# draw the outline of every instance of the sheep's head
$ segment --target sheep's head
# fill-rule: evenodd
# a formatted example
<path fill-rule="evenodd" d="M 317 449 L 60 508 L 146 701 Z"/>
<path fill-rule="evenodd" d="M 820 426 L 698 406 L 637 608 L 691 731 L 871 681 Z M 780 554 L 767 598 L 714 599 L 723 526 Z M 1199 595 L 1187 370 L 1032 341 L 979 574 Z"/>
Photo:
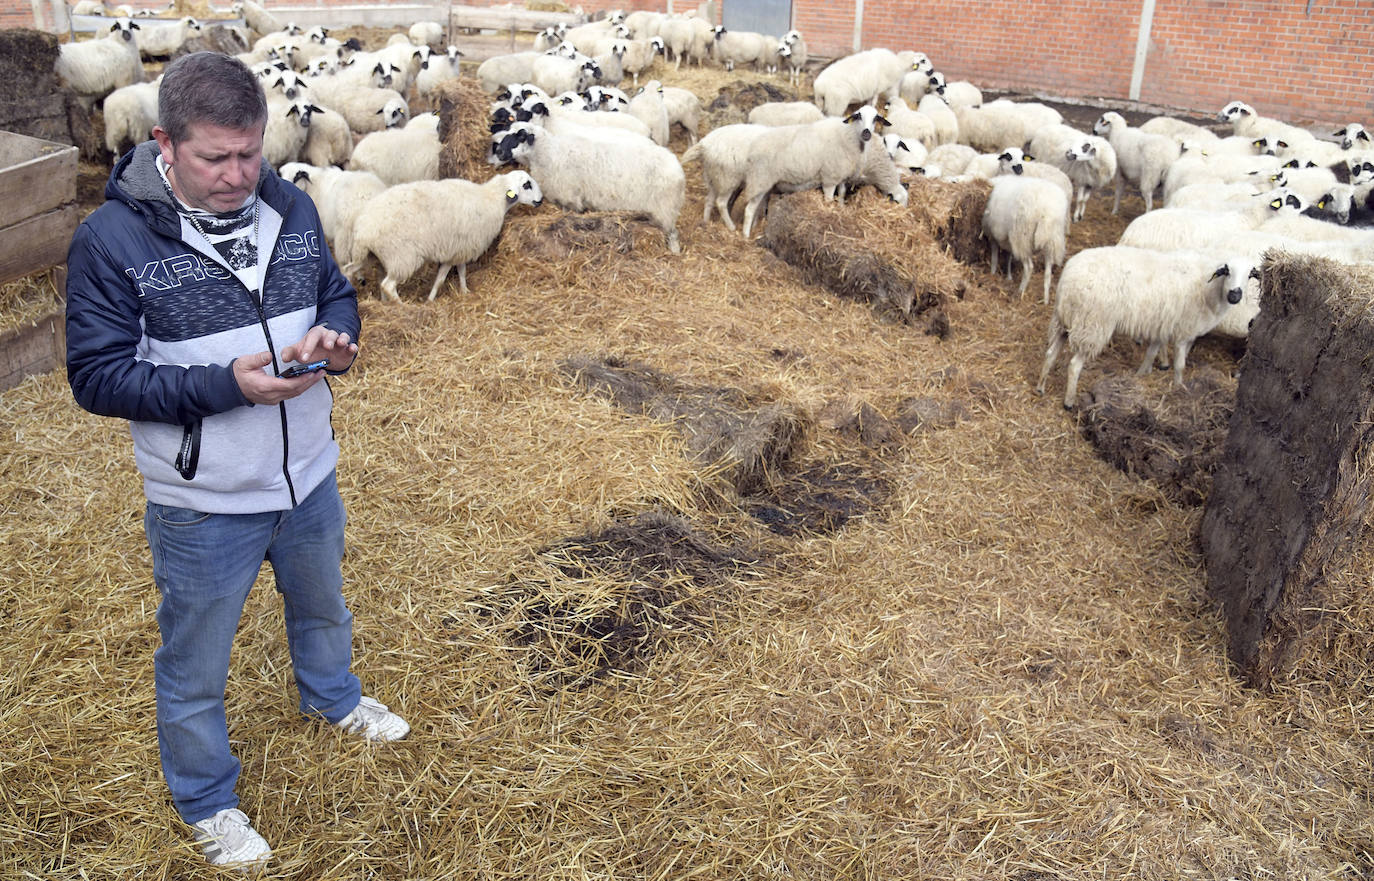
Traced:
<path fill-rule="evenodd" d="M 1009 172 L 1018 175 L 1023 175 L 1025 168 L 1025 153 L 1019 148 L 1009 148 L 998 155 L 1000 169 L 1005 173 Z"/>
<path fill-rule="evenodd" d="M 387 128 L 395 127 L 403 124 L 408 117 L 408 108 L 404 99 L 398 96 L 388 99 L 378 113 L 382 115 Z"/>
<path fill-rule="evenodd" d="M 284 114 L 287 119 L 295 115 L 300 126 L 308 128 L 311 123 L 312 113 L 321 112 L 321 108 L 311 103 L 308 99 L 296 99 L 289 105 Z"/>
<path fill-rule="evenodd" d="M 794 29 L 789 31 L 781 37 L 781 42 L 791 47 L 798 43 L 802 40 L 802 36 L 798 30 Z"/>
<path fill-rule="evenodd" d="M 844 119 L 845 123 L 855 128 L 858 132 L 858 136 L 861 143 L 865 143 L 871 139 L 876 132 L 878 125 L 889 125 L 888 120 L 878 114 L 877 110 L 869 105 L 863 105 Z"/>
<path fill-rule="evenodd" d="M 943 96 L 946 90 L 946 79 L 942 72 L 935 71 L 931 71 L 929 75 L 929 89 L 939 95 Z"/>
<path fill-rule="evenodd" d="M 1349 185 L 1338 185 L 1325 192 L 1312 204 L 1303 213 L 1326 220 L 1332 220 L 1341 224 L 1348 224 L 1353 206 L 1354 199 L 1353 188 Z"/>
<path fill-rule="evenodd" d="M 1244 258 L 1234 258 L 1217 268 L 1209 279 L 1209 282 L 1220 280 L 1219 291 L 1229 305 L 1237 305 L 1244 299 L 1245 291 L 1252 282 L 1258 284 L 1261 279 L 1260 271 L 1251 260 Z"/>
<path fill-rule="evenodd" d="M 501 164 L 513 162 L 521 162 L 529 153 L 537 138 L 536 127 L 529 123 L 516 123 L 499 139 L 493 143 L 493 154 L 499 159 Z"/>
<path fill-rule="evenodd" d="M 1342 150 L 1349 150 L 1353 148 L 1357 141 L 1362 141 L 1365 145 L 1369 145 L 1373 139 L 1361 123 L 1351 123 L 1333 133 L 1333 136 L 1340 139 L 1339 143 Z"/>
<path fill-rule="evenodd" d="M 650 44 L 656 54 L 662 55 L 666 53 L 666 45 L 664 40 L 660 37 L 657 36 L 650 39 Z"/>
<path fill-rule="evenodd" d="M 507 208 L 517 204 L 525 204 L 537 207 L 543 202 L 542 192 L 538 184 L 526 171 L 519 170 L 506 174 L 505 179 L 507 186 L 505 193 Z"/>
<path fill-rule="evenodd" d="M 110 36 L 127 41 L 132 42 L 134 39 L 133 31 L 141 29 L 139 25 L 126 17 L 119 17 L 109 26 Z"/>
<path fill-rule="evenodd" d="M 1251 116 L 1255 115 L 1255 111 L 1253 107 L 1241 101 L 1232 101 L 1222 108 L 1217 117 L 1219 121 L 1236 123 L 1235 122 L 1247 116 Z"/>

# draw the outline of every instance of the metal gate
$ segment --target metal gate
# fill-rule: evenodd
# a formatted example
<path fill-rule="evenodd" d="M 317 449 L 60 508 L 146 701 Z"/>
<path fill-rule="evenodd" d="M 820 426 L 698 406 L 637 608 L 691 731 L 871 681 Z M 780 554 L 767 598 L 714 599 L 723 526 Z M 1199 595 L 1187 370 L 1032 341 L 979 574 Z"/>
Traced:
<path fill-rule="evenodd" d="M 792 0 L 727 0 L 723 7 L 722 22 L 726 30 L 752 31 L 779 37 L 791 29 Z"/>

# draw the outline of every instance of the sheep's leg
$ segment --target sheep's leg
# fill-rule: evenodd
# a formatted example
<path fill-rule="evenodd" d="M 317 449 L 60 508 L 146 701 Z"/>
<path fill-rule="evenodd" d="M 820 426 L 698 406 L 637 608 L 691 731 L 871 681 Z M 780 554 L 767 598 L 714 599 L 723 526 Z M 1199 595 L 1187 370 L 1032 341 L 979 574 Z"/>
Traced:
<path fill-rule="evenodd" d="M 460 290 L 462 294 L 466 295 L 470 293 L 466 280 L 466 269 L 467 263 L 458 265 L 460 285 Z"/>
<path fill-rule="evenodd" d="M 679 236 L 677 229 L 673 228 L 666 233 L 666 243 L 670 252 L 674 254 L 680 254 L 681 250 Z"/>
<path fill-rule="evenodd" d="M 995 276 L 999 274 L 1000 267 L 999 264 L 999 247 L 995 240 L 990 240 L 990 273 Z"/>
<path fill-rule="evenodd" d="M 1078 354 L 1074 354 L 1069 363 L 1067 373 L 1067 380 L 1064 401 L 1064 409 L 1072 409 L 1076 402 L 1076 394 L 1078 381 L 1085 361 L 1084 357 Z"/>
<path fill-rule="evenodd" d="M 709 223 L 713 208 L 717 202 L 717 196 L 714 190 L 708 186 L 707 192 L 704 200 L 703 211 L 703 223 Z"/>
<path fill-rule="evenodd" d="M 1018 292 L 1018 298 L 1023 299 L 1032 274 L 1034 270 L 1034 263 L 1033 258 L 1027 257 L 1023 262 L 1023 269 L 1022 278 Z"/>
<path fill-rule="evenodd" d="M 430 302 L 434 300 L 439 289 L 448 275 L 453 266 L 451 263 L 442 263 L 439 267 L 433 284 L 427 298 Z M 467 293 L 465 284 L 463 293 Z"/>
<path fill-rule="evenodd" d="M 1174 378 L 1174 385 L 1180 388 L 1183 384 L 1183 372 L 1187 355 L 1191 346 L 1191 340 L 1182 340 L 1175 343 L 1174 348 L 1174 362 L 1173 366 Z"/>
<path fill-rule="evenodd" d="M 1050 335 L 1040 377 L 1035 389 L 1036 394 L 1040 395 L 1044 394 L 1046 381 L 1062 349 L 1065 339 L 1057 319 L 1052 317 L 1050 328 Z"/>
<path fill-rule="evenodd" d="M 1045 265 L 1043 284 L 1043 294 L 1042 303 L 1048 305 L 1050 302 L 1051 289 L 1052 285 L 1053 263 L 1047 259 Z"/>
<path fill-rule="evenodd" d="M 1125 181 L 1119 170 L 1115 180 L 1115 194 L 1112 212 L 1113 215 L 1117 215 L 1125 184 Z"/>
<path fill-rule="evenodd" d="M 384 298 L 399 302 L 400 298 L 398 292 L 397 281 L 389 275 L 386 275 L 380 283 L 381 292 Z"/>
<path fill-rule="evenodd" d="M 750 199 L 746 203 L 744 211 L 742 232 L 745 239 L 749 238 L 752 228 L 755 216 L 764 200 L 767 196 L 767 190 Z"/>
<path fill-rule="evenodd" d="M 1137 375 L 1147 375 L 1152 369 L 1156 358 L 1161 347 L 1161 342 L 1155 341 L 1148 346 L 1144 357 L 1137 370 Z"/>

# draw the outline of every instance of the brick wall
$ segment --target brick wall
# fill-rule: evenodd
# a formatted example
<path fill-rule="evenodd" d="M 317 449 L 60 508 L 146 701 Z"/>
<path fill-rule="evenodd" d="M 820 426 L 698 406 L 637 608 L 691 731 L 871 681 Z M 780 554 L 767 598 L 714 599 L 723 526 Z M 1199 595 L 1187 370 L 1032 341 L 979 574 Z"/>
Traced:
<path fill-rule="evenodd" d="M 1139 98 L 1146 103 L 1213 113 L 1232 98 L 1246 100 L 1262 113 L 1298 122 L 1338 123 L 1374 120 L 1374 8 L 1372 0 L 1309 0 L 1282 0 L 1157 0 Z M 1015 89 L 1065 97 L 1129 98 L 1142 3 L 1137 0 L 918 0 L 864 0 L 861 47 L 912 48 L 926 52 L 949 79 L 967 79 L 982 87 Z M 855 0 L 793 0 L 793 24 L 803 32 L 813 55 L 839 56 L 851 52 L 854 44 Z M 0 0 L 0 27 L 52 27 L 52 0 Z M 612 8 L 664 10 L 668 0 L 581 0 L 580 6 L 592 13 Z M 676 11 L 696 7 L 696 0 L 673 0 Z M 315 0 L 322 6 L 358 0 Z M 157 0 L 130 5 L 162 6 Z"/>

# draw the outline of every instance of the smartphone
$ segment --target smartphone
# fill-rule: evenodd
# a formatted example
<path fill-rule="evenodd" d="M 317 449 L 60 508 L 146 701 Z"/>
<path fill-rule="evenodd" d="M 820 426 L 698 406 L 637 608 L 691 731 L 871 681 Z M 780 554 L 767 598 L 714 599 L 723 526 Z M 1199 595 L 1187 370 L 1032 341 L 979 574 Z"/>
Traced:
<path fill-rule="evenodd" d="M 328 360 L 320 360 L 310 363 L 292 366 L 281 373 L 279 377 L 289 379 L 305 375 L 324 368 L 328 365 Z"/>

